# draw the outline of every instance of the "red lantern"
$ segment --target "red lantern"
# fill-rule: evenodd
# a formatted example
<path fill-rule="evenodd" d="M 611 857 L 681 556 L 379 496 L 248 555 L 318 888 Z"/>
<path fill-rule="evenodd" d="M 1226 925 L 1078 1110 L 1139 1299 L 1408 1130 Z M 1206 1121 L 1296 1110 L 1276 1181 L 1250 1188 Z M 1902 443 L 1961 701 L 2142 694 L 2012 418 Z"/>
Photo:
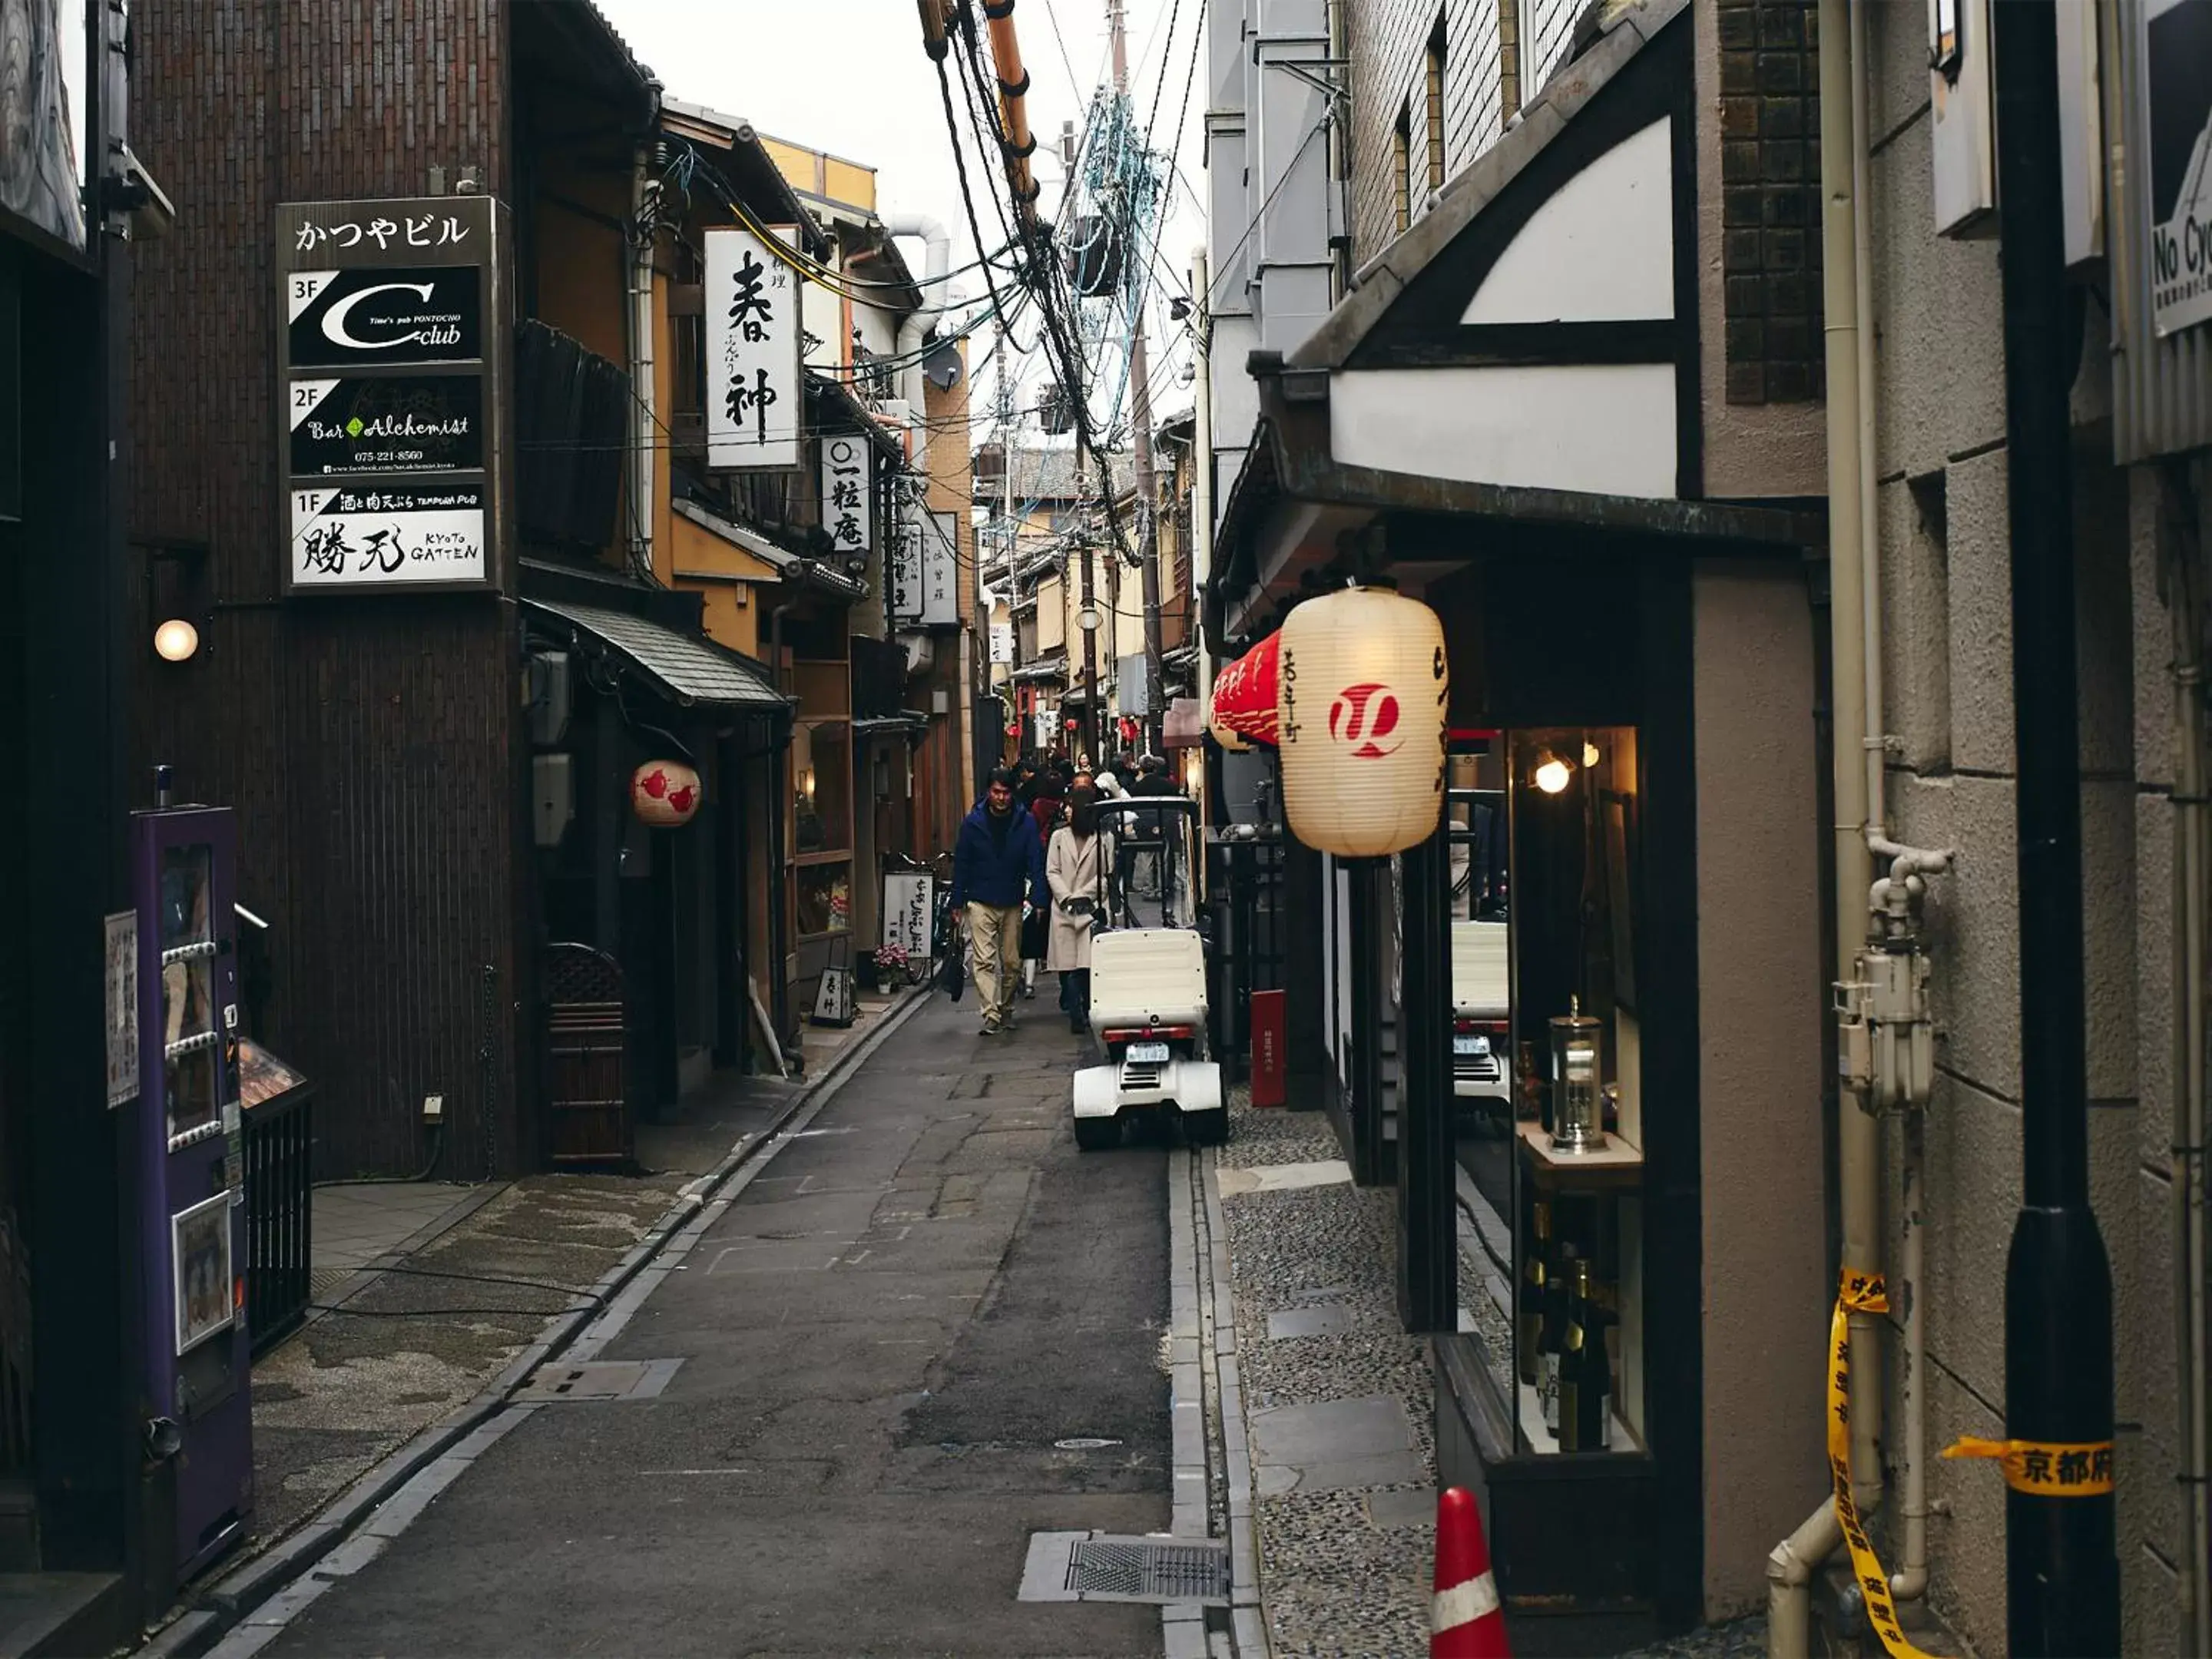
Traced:
<path fill-rule="evenodd" d="M 1270 635 L 1221 672 L 1215 684 L 1208 726 L 1223 747 L 1237 750 L 1257 743 L 1273 744 L 1277 741 L 1278 673 L 1280 634 Z"/>
<path fill-rule="evenodd" d="M 1433 611 L 1419 602 L 1382 589 L 1350 589 L 1307 601 L 1292 611 L 1279 634 L 1279 720 L 1283 802 L 1291 829 L 1305 845 L 1343 857 L 1380 857 L 1402 851 L 1432 835 L 1439 821 L 1444 781 L 1449 675 L 1442 624 Z"/>
<path fill-rule="evenodd" d="M 687 823 L 695 816 L 702 800 L 702 787 L 696 771 L 684 763 L 670 760 L 653 760 L 640 766 L 634 771 L 630 789 L 632 808 L 639 821 L 653 828 L 677 828 Z"/>

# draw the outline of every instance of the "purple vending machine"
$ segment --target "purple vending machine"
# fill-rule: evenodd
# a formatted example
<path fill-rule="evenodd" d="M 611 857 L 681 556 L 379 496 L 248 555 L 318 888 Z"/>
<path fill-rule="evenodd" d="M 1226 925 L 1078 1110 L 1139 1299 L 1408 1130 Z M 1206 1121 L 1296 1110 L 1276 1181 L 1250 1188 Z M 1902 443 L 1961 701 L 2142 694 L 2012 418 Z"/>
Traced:
<path fill-rule="evenodd" d="M 144 1221 L 147 1456 L 173 1464 L 175 1575 L 181 1583 L 244 1538 L 252 1508 L 250 1346 L 243 1299 L 246 1250 L 239 1082 L 234 815 L 228 808 L 185 807 L 133 814 L 132 875 L 138 936 L 141 1181 Z"/>

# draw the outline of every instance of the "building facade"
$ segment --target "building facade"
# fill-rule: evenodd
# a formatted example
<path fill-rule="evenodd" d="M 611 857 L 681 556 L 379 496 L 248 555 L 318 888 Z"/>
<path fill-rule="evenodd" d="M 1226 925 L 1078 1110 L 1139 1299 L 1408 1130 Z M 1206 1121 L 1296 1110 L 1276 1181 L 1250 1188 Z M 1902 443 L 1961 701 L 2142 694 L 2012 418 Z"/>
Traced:
<path fill-rule="evenodd" d="M 1457 1020 L 1451 1097 L 1438 1112 L 1406 1051 L 1426 879 L 1413 853 L 1380 872 L 1286 848 L 1285 902 L 1322 915 L 1320 947 L 1285 962 L 1305 1102 L 1331 1109 L 1359 1178 L 1399 1182 L 1404 1311 L 1435 1330 L 1440 1475 L 1482 1492 L 1504 1602 L 1524 1650 L 1575 1652 L 1768 1604 L 1782 1652 L 1850 1577 L 1827 1508 L 1826 1339 L 1841 1262 L 1883 1269 L 1893 1310 L 1853 1338 L 1851 1477 L 1907 1626 L 1937 1618 L 1977 1651 L 2006 1650 L 2006 1485 L 1986 1463 L 1937 1455 L 1957 1439 L 2006 1433 L 2005 1262 L 2022 1195 L 2022 1098 L 2040 1043 L 2021 1027 L 2020 985 L 2048 944 L 2021 932 L 2006 375 L 1988 27 L 1932 71 L 1923 17 L 1895 8 L 1747 0 L 1607 5 L 1351 0 L 1216 9 L 1208 114 L 1216 532 L 1207 645 L 1223 660 L 1265 635 L 1300 594 L 1356 575 L 1419 594 L 1443 617 L 1452 656 L 1451 930 L 1502 925 L 1504 1056 L 1469 1061 L 1480 1020 Z M 2090 1192 L 2112 1280 L 2121 1651 L 2197 1650 L 2207 1540 L 2185 1496 L 2203 1469 L 2202 1213 L 2189 1194 L 2203 1108 L 2201 959 L 2203 336 L 2159 252 L 2203 112 L 2175 88 L 2205 64 L 2193 12 L 2124 3 L 2060 9 L 2066 260 L 2081 347 L 2071 390 Z M 1529 1263 L 1558 1261 L 1561 1230 L 1599 1282 L 1616 1414 L 1611 1452 L 1582 1468 L 1580 1508 L 1542 1494 L 1556 1434 L 1527 1418 Z M 1873 842 L 1876 875 L 1903 854 L 1896 916 L 1929 976 L 1932 1091 L 1923 1106 L 1872 1117 L 1829 1006 L 1862 939 L 1885 928 L 1854 886 Z M 1607 1133 L 1637 1171 L 1593 1195 L 1527 1135 L 1550 1115 L 1546 1028 L 1572 999 L 1600 1021 Z M 1456 1164 L 1482 1244 L 1450 1261 L 1422 1221 L 1449 1209 L 1438 1164 Z M 1860 607 L 1863 572 L 1869 672 L 1838 664 L 1838 610 Z M 1557 906 L 1577 894 L 1612 941 L 1562 943 Z M 1339 104 L 1287 64 L 1347 63 Z M 1667 1535 L 1656 1547 L 1605 1530 L 1616 1510 Z M 1546 823 L 1582 799 L 1586 830 Z"/>

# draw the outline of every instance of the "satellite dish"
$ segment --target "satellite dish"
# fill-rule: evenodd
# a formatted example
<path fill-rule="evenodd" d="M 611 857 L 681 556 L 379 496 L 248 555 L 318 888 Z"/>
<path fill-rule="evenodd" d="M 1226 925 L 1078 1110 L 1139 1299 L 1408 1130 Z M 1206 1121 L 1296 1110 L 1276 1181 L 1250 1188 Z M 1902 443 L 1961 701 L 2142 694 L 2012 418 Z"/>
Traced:
<path fill-rule="evenodd" d="M 959 384 L 964 372 L 964 366 L 956 345 L 947 343 L 934 349 L 924 358 L 923 369 L 927 380 L 941 392 L 949 392 Z"/>

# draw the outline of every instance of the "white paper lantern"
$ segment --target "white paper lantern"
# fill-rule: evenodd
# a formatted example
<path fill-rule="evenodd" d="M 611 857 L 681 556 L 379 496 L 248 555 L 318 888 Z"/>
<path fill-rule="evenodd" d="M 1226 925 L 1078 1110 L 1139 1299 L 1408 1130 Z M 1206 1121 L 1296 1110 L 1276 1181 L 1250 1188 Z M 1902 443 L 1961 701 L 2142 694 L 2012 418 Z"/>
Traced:
<path fill-rule="evenodd" d="M 653 760 L 635 768 L 631 783 L 631 799 L 634 812 L 640 821 L 653 828 L 673 829 L 689 823 L 697 811 L 703 795 L 698 774 L 686 763 L 672 760 Z"/>
<path fill-rule="evenodd" d="M 1439 823 L 1445 783 L 1449 674 L 1442 624 L 1428 606 L 1383 589 L 1351 589 L 1306 601 L 1292 611 L 1280 632 L 1278 718 L 1282 797 L 1290 827 L 1301 842 L 1341 857 L 1379 857 L 1398 853 L 1426 839 Z"/>

